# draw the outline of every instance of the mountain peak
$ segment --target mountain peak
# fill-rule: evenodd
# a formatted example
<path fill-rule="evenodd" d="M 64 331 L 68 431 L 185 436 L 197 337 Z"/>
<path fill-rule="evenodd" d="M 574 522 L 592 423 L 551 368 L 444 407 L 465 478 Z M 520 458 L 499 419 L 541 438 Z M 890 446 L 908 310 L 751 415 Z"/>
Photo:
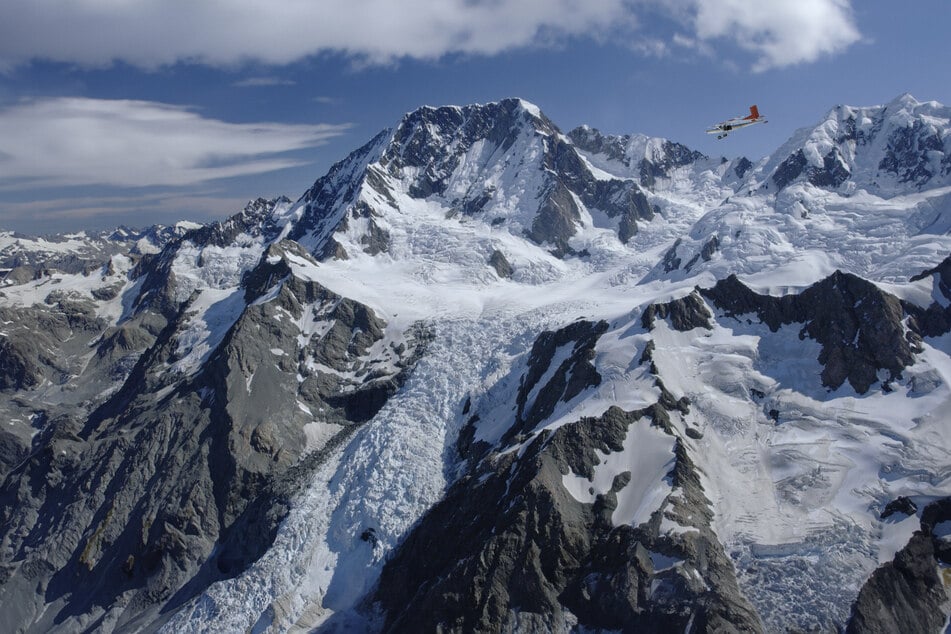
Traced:
<path fill-rule="evenodd" d="M 438 106 L 424 106 L 404 115 L 394 131 L 393 142 L 402 142 L 415 137 L 418 143 L 429 140 L 452 143 L 454 139 L 467 138 L 475 139 L 490 135 L 497 140 L 516 131 L 518 127 L 527 124 L 546 134 L 558 133 L 557 128 L 541 111 L 536 105 L 519 98 L 509 98 L 498 101 L 481 104 Z"/>
<path fill-rule="evenodd" d="M 885 107 L 892 109 L 897 108 L 901 109 L 914 108 L 922 104 L 910 92 L 906 92 L 899 95 L 887 104 Z"/>
<path fill-rule="evenodd" d="M 442 230 L 455 235 L 464 221 L 477 218 L 487 231 L 480 247 L 485 253 L 471 256 L 485 263 L 495 256 L 501 231 L 545 249 L 542 253 L 560 258 L 586 250 L 578 234 L 590 229 L 610 230 L 625 243 L 636 231 L 636 220 L 653 218 L 652 208 L 637 185 L 626 178 L 596 172 L 538 107 L 522 99 L 513 98 L 485 104 L 420 108 L 405 115 L 397 126 L 335 167 L 308 192 L 303 202 L 302 223 L 289 234 L 292 239 L 302 239 L 321 257 L 349 258 L 362 251 L 371 255 L 409 253 L 432 246 L 402 242 L 399 249 L 390 249 L 397 236 L 416 235 L 419 223 L 439 222 Z M 603 227 L 595 227 L 594 210 Z"/>
<path fill-rule="evenodd" d="M 756 182 L 760 188 L 780 190 L 795 183 L 808 183 L 814 186 L 849 193 L 863 189 L 876 194 L 895 195 L 919 190 L 926 185 L 930 187 L 951 184 L 951 109 L 937 102 L 920 102 L 906 92 L 885 105 L 862 107 L 839 105 L 828 112 L 824 119 L 814 126 L 800 129 L 757 170 Z"/>

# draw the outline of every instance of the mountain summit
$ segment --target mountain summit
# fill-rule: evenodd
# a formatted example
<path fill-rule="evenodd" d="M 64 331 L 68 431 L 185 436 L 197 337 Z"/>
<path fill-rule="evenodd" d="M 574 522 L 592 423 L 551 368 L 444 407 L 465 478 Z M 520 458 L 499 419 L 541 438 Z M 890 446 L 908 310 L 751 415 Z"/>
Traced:
<path fill-rule="evenodd" d="M 951 488 L 947 474 L 951 401 L 951 126 L 947 107 L 903 96 L 882 107 L 839 106 L 764 159 L 708 157 L 672 140 L 608 135 L 586 126 L 564 133 L 535 106 L 517 98 L 489 104 L 417 109 L 333 166 L 298 199 L 257 200 L 223 222 L 49 239 L 0 234 L 0 412 L 0 621 L 10 631 L 748 631 L 934 631 L 947 622 L 949 596 L 940 567 L 950 565 Z"/>
<path fill-rule="evenodd" d="M 344 257 L 358 249 L 373 255 L 389 251 L 401 226 L 400 215 L 434 213 L 474 220 L 525 238 L 561 257 L 575 253 L 570 243 L 586 229 L 611 228 L 624 243 L 637 231 L 637 220 L 651 220 L 654 211 L 638 184 L 627 179 L 595 175 L 568 140 L 533 104 L 513 99 L 485 105 L 420 109 L 405 116 L 393 130 L 383 132 L 367 146 L 336 166 L 305 195 L 302 219 L 292 236 L 327 256 Z M 600 210 L 606 216 L 597 220 L 582 212 L 588 208 Z"/>
<path fill-rule="evenodd" d="M 936 102 L 921 103 L 906 93 L 886 105 L 862 108 L 839 106 L 830 111 L 817 127 L 800 129 L 758 172 L 763 187 L 783 188 L 794 182 L 807 182 L 817 187 L 852 192 L 862 189 L 878 194 L 891 195 L 930 187 L 942 187 L 951 184 L 951 141 L 948 137 L 951 109 Z"/>

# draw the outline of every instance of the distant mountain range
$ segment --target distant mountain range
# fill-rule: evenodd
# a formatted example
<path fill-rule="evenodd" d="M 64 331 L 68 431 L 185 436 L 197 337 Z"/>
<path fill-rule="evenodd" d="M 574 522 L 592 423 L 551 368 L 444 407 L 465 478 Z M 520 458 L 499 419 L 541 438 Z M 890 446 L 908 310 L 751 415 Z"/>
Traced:
<path fill-rule="evenodd" d="M 563 134 L 536 106 L 521 100 L 416 110 L 335 165 L 298 199 L 257 200 L 224 222 L 40 238 L 0 232 L 0 625 L 4 631 L 343 632 L 941 631 L 951 609 L 951 108 L 904 95 L 881 107 L 838 106 L 760 162 L 706 156 L 676 142 L 637 135 L 610 136 L 585 126 Z"/>

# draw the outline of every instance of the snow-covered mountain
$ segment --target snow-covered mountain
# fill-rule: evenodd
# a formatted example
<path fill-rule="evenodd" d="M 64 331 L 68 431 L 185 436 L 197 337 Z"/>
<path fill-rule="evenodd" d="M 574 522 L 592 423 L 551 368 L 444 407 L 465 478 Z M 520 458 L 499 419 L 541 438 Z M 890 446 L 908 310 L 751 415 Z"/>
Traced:
<path fill-rule="evenodd" d="M 89 272 L 96 269 L 110 256 L 116 254 L 128 254 L 134 256 L 157 253 L 171 240 L 200 225 L 188 222 L 181 222 L 172 227 L 154 226 L 144 230 L 139 230 L 122 227 L 112 231 L 93 233 L 83 232 L 42 237 L 35 237 L 0 231 L 0 277 L 6 285 L 24 282 L 54 270 L 67 273 Z"/>
<path fill-rule="evenodd" d="M 331 168 L 299 199 L 257 200 L 223 223 L 64 241 L 2 237 L 6 270 L 0 293 L 0 404 L 7 424 L 0 430 L 0 624 L 25 631 L 787 631 L 937 631 L 947 622 L 951 557 L 951 152 L 949 108 L 905 96 L 877 108 L 838 107 L 762 161 L 708 157 L 670 140 L 606 135 L 585 126 L 564 134 L 534 105 L 515 99 L 484 105 L 418 109 Z"/>

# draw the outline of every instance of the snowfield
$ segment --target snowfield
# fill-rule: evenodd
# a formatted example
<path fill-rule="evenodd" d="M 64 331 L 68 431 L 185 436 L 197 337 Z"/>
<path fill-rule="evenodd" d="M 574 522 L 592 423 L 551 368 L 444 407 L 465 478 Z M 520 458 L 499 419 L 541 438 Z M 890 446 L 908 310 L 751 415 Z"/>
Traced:
<path fill-rule="evenodd" d="M 662 385 L 676 398 L 687 397 L 690 411 L 672 421 L 696 464 L 713 512 L 713 527 L 735 565 L 741 590 L 758 610 L 768 630 L 835 630 L 844 624 L 860 587 L 876 567 L 892 558 L 919 525 L 915 516 L 880 517 L 885 504 L 903 495 L 923 505 L 951 493 L 951 334 L 925 339 L 914 363 L 884 390 L 884 375 L 863 395 L 846 383 L 833 392 L 821 384 L 820 343 L 800 336 L 803 324 L 784 325 L 774 332 L 754 315 L 728 316 L 705 300 L 713 327 L 679 331 L 663 318 L 647 329 L 641 320 L 646 307 L 680 298 L 734 274 L 754 291 L 776 297 L 796 294 L 838 270 L 863 277 L 880 288 L 922 308 L 951 303 L 932 277 L 909 281 L 951 255 L 951 178 L 940 174 L 927 189 L 888 175 L 868 176 L 888 150 L 887 133 L 929 106 L 903 98 L 889 105 L 894 116 L 881 121 L 877 109 L 836 109 L 817 127 L 803 130 L 741 178 L 726 173 L 727 162 L 708 158 L 672 169 L 647 195 L 657 211 L 625 245 L 617 237 L 617 219 L 584 205 L 570 245 L 577 255 L 559 258 L 526 236 L 545 177 L 541 136 L 528 126 L 504 149 L 485 138 L 463 150 L 442 194 L 421 198 L 409 189 L 419 173 L 380 164 L 385 137 L 335 177 L 344 181 L 369 168 L 387 185 L 388 196 L 365 182 L 326 213 L 335 219 L 360 202 L 376 211 L 350 220 L 335 234 L 324 224 L 298 239 L 311 252 L 331 234 L 349 257 L 316 262 L 288 253 L 292 275 L 369 306 L 395 332 L 406 332 L 417 320 L 429 324 L 435 337 L 404 386 L 313 473 L 266 553 L 239 576 L 215 583 L 169 618 L 162 632 L 356 631 L 380 626 L 362 604 L 394 549 L 459 475 L 460 459 L 455 447 L 470 402 L 480 415 L 475 440 L 496 444 L 509 429 L 530 349 L 540 334 L 582 319 L 609 323 L 592 356 L 602 382 L 557 406 L 529 437 L 605 412 L 612 405 L 631 411 L 658 402 Z M 187 326 L 178 333 L 176 373 L 195 374 L 247 308 L 241 276 L 260 262 L 268 246 L 264 238 L 241 233 L 228 247 L 202 247 L 184 240 L 172 265 L 177 300 L 189 302 Z M 621 452 L 600 454 L 593 478 L 563 473 L 564 488 L 576 501 L 590 504 L 626 470 L 632 474 L 611 517 L 613 525 L 640 525 L 670 496 L 675 438 L 643 421 L 630 427 Z M 801 177 L 778 190 L 771 176 L 797 151 L 816 169 L 836 147 L 855 177 L 834 187 L 819 187 Z M 595 179 L 637 180 L 636 159 L 660 155 L 664 141 L 631 136 L 622 160 L 591 152 L 580 152 Z M 1 290 L 3 306 L 28 306 L 42 300 L 49 285 L 91 298 L 88 277 L 57 275 Z M 298 401 L 310 453 L 341 430 Z M 492 194 L 479 216 L 456 214 L 453 201 L 482 186 Z M 308 212 L 303 200 L 275 211 L 278 241 Z M 298 322 L 300 347 L 323 334 L 309 309 Z M 838 139 L 848 117 L 875 139 L 867 145 Z M 528 397 L 528 407 L 571 351 L 568 345 L 558 349 L 547 373 Z M 389 235 L 388 249 L 372 255 L 365 249 L 372 224 Z M 503 279 L 488 263 L 496 250 L 505 256 L 514 273 Z M 100 313 L 118 323 L 124 312 L 121 295 Z M 653 552 L 659 571 L 682 562 Z M 935 107 L 934 124 L 947 128 L 946 109 Z M 655 377 L 641 358 L 651 345 Z M 129 262 L 116 260 L 116 271 L 128 272 Z M 380 350 L 397 344 L 389 333 Z M 256 303 L 275 301 L 276 289 Z M 665 531 L 685 530 L 667 520 Z M 14 239 L 0 233 L 0 246 Z M 702 433 L 682 435 L 688 426 Z"/>

